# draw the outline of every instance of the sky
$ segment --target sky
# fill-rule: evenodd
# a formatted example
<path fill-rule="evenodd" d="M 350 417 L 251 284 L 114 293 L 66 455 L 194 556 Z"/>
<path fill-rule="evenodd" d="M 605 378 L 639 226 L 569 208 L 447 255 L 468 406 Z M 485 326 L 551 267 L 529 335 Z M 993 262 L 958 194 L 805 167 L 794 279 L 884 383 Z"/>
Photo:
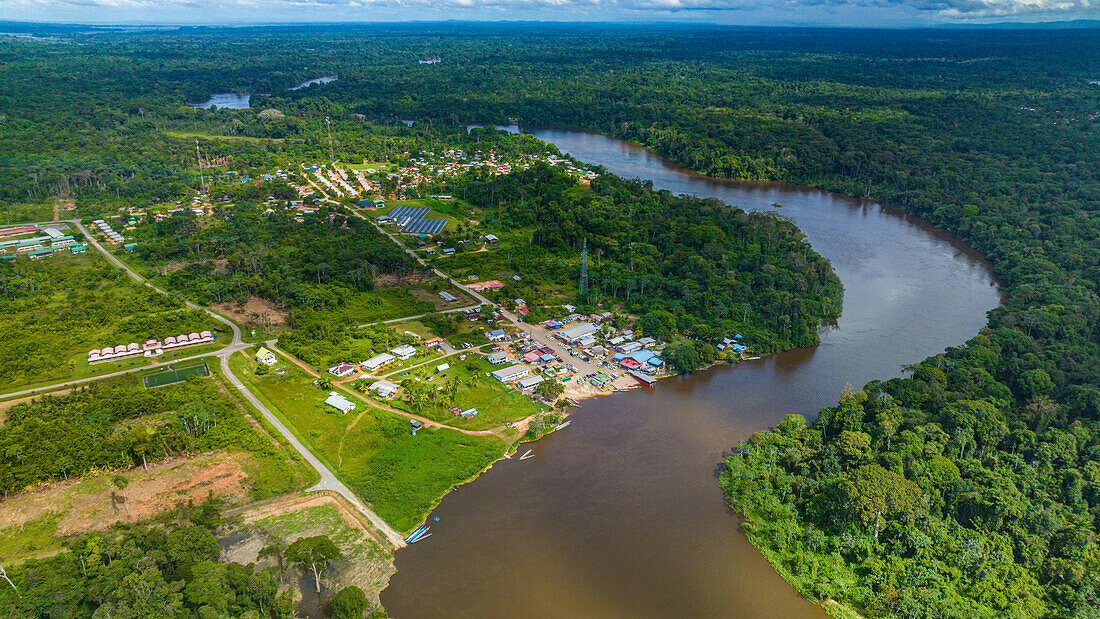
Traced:
<path fill-rule="evenodd" d="M 0 0 L 0 20 L 63 23 L 119 24 L 250 24 L 331 22 L 376 22 L 438 20 L 495 21 L 674 22 L 741 25 L 803 25 L 869 27 L 908 27 L 950 23 L 972 24 L 1006 21 L 1025 22 L 1100 19 L 1100 0 Z"/>

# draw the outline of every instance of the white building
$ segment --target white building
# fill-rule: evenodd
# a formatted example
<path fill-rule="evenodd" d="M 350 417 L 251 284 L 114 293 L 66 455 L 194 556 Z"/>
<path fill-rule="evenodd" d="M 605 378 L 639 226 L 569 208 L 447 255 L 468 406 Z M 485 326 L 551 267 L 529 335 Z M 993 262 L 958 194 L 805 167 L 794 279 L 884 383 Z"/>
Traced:
<path fill-rule="evenodd" d="M 406 360 L 410 359 L 416 355 L 416 348 L 410 345 L 406 344 L 391 350 L 390 352 L 398 358 L 402 360 Z"/>
<path fill-rule="evenodd" d="M 328 397 L 324 402 L 325 404 L 334 408 L 345 414 L 354 409 L 356 405 L 348 400 L 343 396 L 335 392 L 330 392 Z"/>
<path fill-rule="evenodd" d="M 361 363 L 361 365 L 366 371 L 373 372 L 390 363 L 396 360 L 396 357 L 387 353 L 381 353 Z"/>
<path fill-rule="evenodd" d="M 522 365 L 518 364 L 492 372 L 493 377 L 502 382 L 511 382 L 529 375 L 529 369 Z"/>
<path fill-rule="evenodd" d="M 580 338 L 594 334 L 599 331 L 599 327 L 591 323 L 585 322 L 561 329 L 554 334 L 558 337 L 571 344 L 576 343 Z"/>
<path fill-rule="evenodd" d="M 377 393 L 378 396 L 384 398 L 389 398 L 396 394 L 399 386 L 391 382 L 383 380 L 380 380 L 370 385 L 370 390 Z"/>
<path fill-rule="evenodd" d="M 497 330 L 490 331 L 486 333 L 486 337 L 491 341 L 498 342 L 496 341 L 501 341 L 507 338 L 506 332 L 502 329 L 495 329 Z"/>
<path fill-rule="evenodd" d="M 355 374 L 356 370 L 354 364 L 343 362 L 330 367 L 327 371 L 332 374 L 338 377 L 346 377 Z"/>
<path fill-rule="evenodd" d="M 490 363 L 494 365 L 498 365 L 506 363 L 509 359 L 507 353 L 504 351 L 498 351 L 488 355 L 487 359 Z"/>
<path fill-rule="evenodd" d="M 522 379 L 517 382 L 518 388 L 522 391 L 528 391 L 535 388 L 540 383 L 544 381 L 543 377 L 537 375 L 533 375 Z"/>

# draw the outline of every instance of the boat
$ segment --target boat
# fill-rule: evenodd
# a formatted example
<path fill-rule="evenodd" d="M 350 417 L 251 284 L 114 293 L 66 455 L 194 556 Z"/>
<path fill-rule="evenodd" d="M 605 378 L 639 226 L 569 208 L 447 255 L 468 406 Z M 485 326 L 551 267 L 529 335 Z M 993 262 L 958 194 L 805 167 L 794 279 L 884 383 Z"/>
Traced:
<path fill-rule="evenodd" d="M 526 459 L 526 458 L 530 457 L 531 454 L 533 450 L 529 449 L 528 451 L 524 453 L 520 460 Z"/>
<path fill-rule="evenodd" d="M 405 543 L 408 544 L 414 543 L 414 542 L 419 540 L 430 528 L 428 525 L 422 525 L 416 529 L 405 539 Z"/>
<path fill-rule="evenodd" d="M 427 531 L 431 528 L 425 525 L 424 525 L 422 530 L 410 537 L 406 542 L 408 544 L 414 543 L 421 540 L 430 535 L 432 535 Z"/>
<path fill-rule="evenodd" d="M 571 424 L 571 420 L 567 421 L 563 422 L 565 423 L 560 424 L 554 428 L 554 431 L 557 431 L 563 429 L 567 427 Z"/>

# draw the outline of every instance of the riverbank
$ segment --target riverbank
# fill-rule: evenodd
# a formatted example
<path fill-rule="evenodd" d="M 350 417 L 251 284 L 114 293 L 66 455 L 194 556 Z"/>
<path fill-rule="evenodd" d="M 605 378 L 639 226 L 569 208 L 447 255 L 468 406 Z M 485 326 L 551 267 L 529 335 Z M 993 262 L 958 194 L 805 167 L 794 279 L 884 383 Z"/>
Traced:
<path fill-rule="evenodd" d="M 828 616 L 821 606 L 805 599 L 786 583 L 735 526 L 732 513 L 714 483 L 715 467 L 737 442 L 793 413 L 809 414 L 832 404 L 845 383 L 861 384 L 970 338 L 986 323 L 986 312 L 1000 301 L 989 264 L 957 239 L 879 205 L 804 187 L 716 180 L 673 168 L 655 154 L 604 136 L 557 131 L 534 131 L 534 135 L 581 160 L 602 165 L 612 173 L 652 181 L 656 189 L 716 198 L 743 208 L 768 211 L 779 202 L 817 250 L 830 261 L 845 287 L 845 310 L 835 326 L 821 331 L 821 345 L 769 355 L 757 360 L 661 379 L 653 389 L 632 389 L 612 398 L 585 397 L 582 410 L 571 410 L 569 429 L 546 436 L 523 466 L 497 466 L 443 500 L 432 513 L 447 524 L 424 544 L 414 544 L 396 553 L 396 572 L 380 599 L 393 616 L 424 616 L 458 608 L 469 614 L 496 616 L 516 613 L 639 616 Z M 468 571 L 470 562 L 494 567 L 485 573 Z"/>

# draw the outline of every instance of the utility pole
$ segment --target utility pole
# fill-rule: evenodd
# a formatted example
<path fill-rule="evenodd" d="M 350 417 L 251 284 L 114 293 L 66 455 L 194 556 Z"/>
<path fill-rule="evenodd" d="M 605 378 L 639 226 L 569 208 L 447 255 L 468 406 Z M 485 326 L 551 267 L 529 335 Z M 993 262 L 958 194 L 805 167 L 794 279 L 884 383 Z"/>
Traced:
<path fill-rule="evenodd" d="M 587 239 L 585 236 L 582 243 L 582 248 L 579 285 L 578 290 L 578 300 L 583 299 L 587 293 L 588 287 L 588 264 Z"/>
<path fill-rule="evenodd" d="M 196 137 L 195 143 L 197 162 L 200 174 L 200 182 L 204 193 L 206 192 L 206 188 L 203 174 L 202 170 L 202 166 L 201 155 L 197 138 Z"/>
<path fill-rule="evenodd" d="M 330 153 L 330 161 L 334 161 L 333 148 L 332 144 L 331 131 L 331 125 L 330 118 L 326 115 L 326 122 L 328 134 L 328 142 Z"/>

